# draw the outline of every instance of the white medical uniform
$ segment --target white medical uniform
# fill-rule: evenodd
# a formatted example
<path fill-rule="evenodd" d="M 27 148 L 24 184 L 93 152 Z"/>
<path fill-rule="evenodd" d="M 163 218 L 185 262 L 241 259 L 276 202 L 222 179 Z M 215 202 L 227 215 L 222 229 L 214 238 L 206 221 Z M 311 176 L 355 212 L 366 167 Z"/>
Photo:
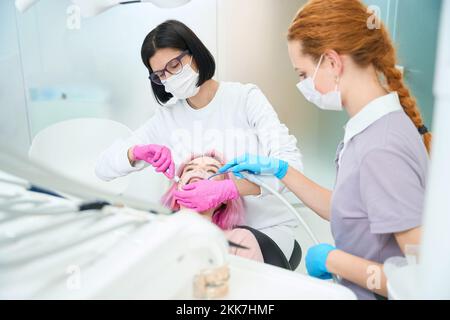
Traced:
<path fill-rule="evenodd" d="M 250 84 L 220 82 L 218 90 L 212 101 L 205 107 L 197 110 L 190 107 L 186 100 L 179 100 L 175 104 L 162 107 L 142 126 L 136 130 L 130 138 L 116 142 L 102 154 L 97 162 L 96 173 L 100 178 L 107 181 L 140 170 L 150 165 L 141 161 L 137 162 L 134 167 L 130 165 L 126 152 L 131 146 L 141 144 L 159 144 L 170 148 L 176 167 L 188 159 L 192 153 L 199 154 L 214 150 L 224 155 L 226 161 L 246 153 L 264 155 L 285 160 L 293 167 L 302 171 L 302 161 L 296 138 L 289 134 L 288 128 L 282 124 L 270 103 L 257 86 Z M 265 233 L 274 240 L 289 259 L 293 249 L 294 240 L 292 228 L 297 226 L 297 221 L 287 209 L 272 195 L 263 189 L 261 195 L 243 197 L 246 210 L 246 224 Z M 280 181 L 273 177 L 260 177 L 267 183 L 282 193 L 286 190 Z"/>

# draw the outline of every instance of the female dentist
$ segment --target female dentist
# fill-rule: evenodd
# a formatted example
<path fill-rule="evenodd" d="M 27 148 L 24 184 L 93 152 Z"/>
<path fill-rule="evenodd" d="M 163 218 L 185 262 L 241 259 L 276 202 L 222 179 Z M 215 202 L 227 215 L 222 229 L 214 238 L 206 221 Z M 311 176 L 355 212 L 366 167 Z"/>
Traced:
<path fill-rule="evenodd" d="M 290 135 L 286 126 L 280 123 L 278 116 L 265 96 L 255 85 L 224 82 L 218 82 L 212 79 L 215 72 L 215 62 L 210 52 L 193 32 L 185 24 L 172 20 L 161 24 L 149 33 L 143 43 L 141 51 L 142 59 L 149 72 L 153 93 L 162 107 L 157 110 L 155 115 L 133 133 L 129 139 L 118 141 L 102 153 L 96 164 L 96 173 L 99 178 L 107 181 L 142 169 L 150 165 L 170 179 L 174 178 L 175 165 L 179 165 L 193 154 L 203 154 L 212 150 L 222 153 L 226 159 L 231 159 L 242 153 L 250 152 L 276 156 L 286 161 L 298 170 L 302 169 L 301 157 L 295 137 Z M 293 216 L 271 195 L 261 191 L 260 187 L 244 180 L 233 180 L 215 181 L 203 180 L 188 185 L 176 195 L 180 205 L 202 212 L 218 206 L 222 202 L 244 196 L 244 203 L 246 210 L 245 221 L 247 225 L 266 234 L 277 244 L 288 260 L 291 256 L 294 246 L 293 228 L 298 224 Z M 267 182 L 280 191 L 287 189 L 275 178 L 267 177 Z"/>
<path fill-rule="evenodd" d="M 272 157 L 246 155 L 236 158 L 220 169 L 221 173 L 230 170 L 236 173 L 247 171 L 256 174 L 276 176 L 310 208 L 323 218 L 330 221 L 336 247 L 322 243 L 309 249 L 305 260 L 308 274 L 323 279 L 329 279 L 333 273 L 361 299 L 373 299 L 387 296 L 386 281 L 381 265 L 388 257 L 404 255 L 406 244 L 419 244 L 427 167 L 431 136 L 424 125 L 417 105 L 403 81 L 402 73 L 396 68 L 396 52 L 383 24 L 379 29 L 367 27 L 371 17 L 365 5 L 360 0 L 310 0 L 297 14 L 288 31 L 288 45 L 291 61 L 301 80 L 297 87 L 309 101 L 326 110 L 346 110 L 350 118 L 345 128 L 344 141 L 338 146 L 336 162 L 337 173 L 334 191 L 327 190 L 307 178 L 283 160 Z"/>

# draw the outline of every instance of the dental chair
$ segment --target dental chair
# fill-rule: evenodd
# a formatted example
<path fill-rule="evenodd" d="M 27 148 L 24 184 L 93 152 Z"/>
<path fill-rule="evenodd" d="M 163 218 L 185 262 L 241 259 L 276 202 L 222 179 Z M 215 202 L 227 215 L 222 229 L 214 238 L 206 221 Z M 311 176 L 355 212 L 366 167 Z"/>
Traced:
<path fill-rule="evenodd" d="M 296 270 L 296 269 L 300 263 L 302 256 L 302 251 L 299 244 L 295 239 L 293 251 L 289 260 L 287 260 L 284 254 L 278 246 L 272 239 L 262 232 L 247 226 L 240 226 L 236 228 L 245 229 L 251 232 L 255 237 L 260 247 L 263 257 L 265 263 L 289 270 Z"/>
<path fill-rule="evenodd" d="M 56 123 L 49 126 L 37 133 L 33 140 L 29 150 L 29 157 L 54 169 L 64 176 L 116 194 L 131 195 L 147 202 L 157 202 L 168 184 L 166 179 L 149 168 L 109 182 L 101 181 L 93 172 L 98 155 L 118 139 L 125 139 L 131 135 L 132 131 L 123 124 L 108 119 L 92 118 L 77 118 Z"/>

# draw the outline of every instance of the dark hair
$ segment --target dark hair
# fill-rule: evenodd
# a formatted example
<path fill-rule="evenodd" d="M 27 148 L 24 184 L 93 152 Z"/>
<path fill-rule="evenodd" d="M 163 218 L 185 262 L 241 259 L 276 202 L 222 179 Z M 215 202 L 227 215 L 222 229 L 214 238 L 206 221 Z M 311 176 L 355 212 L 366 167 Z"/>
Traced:
<path fill-rule="evenodd" d="M 141 52 L 142 61 L 151 74 L 153 71 L 149 62 L 150 58 L 155 54 L 158 49 L 167 48 L 171 48 L 180 49 L 181 51 L 188 50 L 196 64 L 198 68 L 199 76 L 199 80 L 196 86 L 200 86 L 205 82 L 213 77 L 215 73 L 215 62 L 214 58 L 210 52 L 192 30 L 184 24 L 176 20 L 169 20 L 162 23 L 152 30 L 146 37 L 142 45 Z M 151 82 L 153 92 L 159 104 L 164 104 L 172 98 L 172 94 L 166 92 L 164 86 Z"/>

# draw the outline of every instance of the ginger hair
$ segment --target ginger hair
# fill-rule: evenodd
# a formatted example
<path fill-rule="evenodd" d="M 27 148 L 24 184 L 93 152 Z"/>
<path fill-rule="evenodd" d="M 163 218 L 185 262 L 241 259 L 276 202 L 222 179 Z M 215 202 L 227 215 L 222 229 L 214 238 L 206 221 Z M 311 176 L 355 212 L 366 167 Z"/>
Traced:
<path fill-rule="evenodd" d="M 324 52 L 331 49 L 342 55 L 349 55 L 358 66 L 365 67 L 373 65 L 383 81 L 386 88 L 389 92 L 397 92 L 402 106 L 404 110 L 422 135 L 423 141 L 428 152 L 430 152 L 432 136 L 430 132 L 424 132 L 424 122 L 419 108 L 415 99 L 404 82 L 402 73 L 397 67 L 397 53 L 390 36 L 384 24 L 359 0 L 310 0 L 296 15 L 288 31 L 287 37 L 289 41 L 300 41 L 303 53 L 310 56 L 317 61 Z M 370 26 L 375 21 L 375 27 Z"/>

